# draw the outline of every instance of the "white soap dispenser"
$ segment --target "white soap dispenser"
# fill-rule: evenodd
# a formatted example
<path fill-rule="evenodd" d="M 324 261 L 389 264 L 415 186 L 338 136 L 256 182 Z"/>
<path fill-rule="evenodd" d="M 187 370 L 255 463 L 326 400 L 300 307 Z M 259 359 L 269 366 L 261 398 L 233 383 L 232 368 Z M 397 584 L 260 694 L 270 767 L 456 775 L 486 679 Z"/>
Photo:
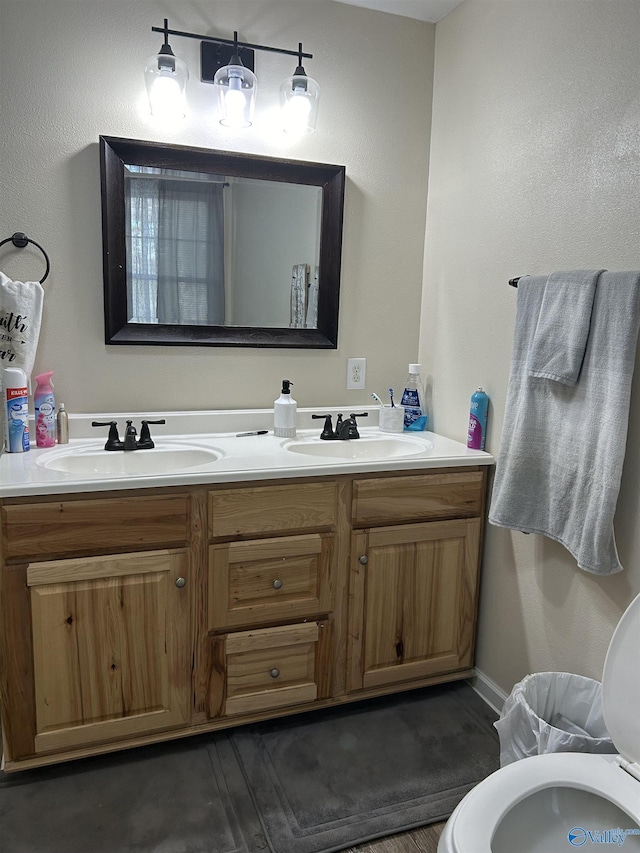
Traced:
<path fill-rule="evenodd" d="M 291 396 L 290 387 L 293 383 L 286 379 L 282 381 L 282 388 L 280 396 L 274 403 L 274 433 L 275 437 L 292 438 L 296 436 L 296 427 L 297 403 Z"/>

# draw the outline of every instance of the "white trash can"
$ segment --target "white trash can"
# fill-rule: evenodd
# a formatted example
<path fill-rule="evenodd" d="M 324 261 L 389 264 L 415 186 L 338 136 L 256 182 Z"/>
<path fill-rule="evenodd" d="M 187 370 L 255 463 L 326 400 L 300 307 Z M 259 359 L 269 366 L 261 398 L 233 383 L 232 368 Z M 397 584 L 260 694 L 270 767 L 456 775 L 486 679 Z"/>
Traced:
<path fill-rule="evenodd" d="M 542 672 L 529 675 L 516 685 L 505 702 L 500 718 L 494 725 L 498 732 L 500 741 L 500 763 L 502 767 L 528 756 L 560 752 L 617 753 L 604 723 L 601 698 L 602 684 L 592 679 L 565 672 Z"/>

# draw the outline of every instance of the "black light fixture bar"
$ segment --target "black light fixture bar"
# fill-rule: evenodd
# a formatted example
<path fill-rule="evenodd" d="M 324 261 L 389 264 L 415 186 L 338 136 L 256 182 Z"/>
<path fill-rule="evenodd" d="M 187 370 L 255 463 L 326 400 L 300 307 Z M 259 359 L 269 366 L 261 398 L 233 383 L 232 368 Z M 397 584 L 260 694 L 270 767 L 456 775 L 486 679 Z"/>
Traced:
<path fill-rule="evenodd" d="M 166 39 L 168 35 L 188 38 L 231 46 L 237 45 L 238 47 L 275 53 L 297 57 L 301 57 L 309 59 L 313 59 L 313 54 L 306 53 L 296 50 L 289 50 L 263 45 L 243 42 L 187 32 L 169 29 L 165 27 L 160 28 L 156 27 L 152 27 L 152 32 L 162 33 Z"/>

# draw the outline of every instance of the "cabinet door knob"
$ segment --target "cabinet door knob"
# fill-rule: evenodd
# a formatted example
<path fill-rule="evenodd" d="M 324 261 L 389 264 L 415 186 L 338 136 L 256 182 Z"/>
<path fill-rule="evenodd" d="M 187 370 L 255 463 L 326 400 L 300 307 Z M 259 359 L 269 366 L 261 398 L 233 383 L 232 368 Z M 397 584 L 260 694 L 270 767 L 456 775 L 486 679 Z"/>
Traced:
<path fill-rule="evenodd" d="M 178 588 L 182 588 L 185 586 L 186 582 L 185 578 L 181 577 L 178 577 L 175 582 L 175 586 Z"/>
<path fill-rule="evenodd" d="M 283 585 L 281 580 L 279 579 L 275 579 L 273 582 L 273 588 L 276 589 L 280 589 L 282 586 Z"/>
<path fill-rule="evenodd" d="M 365 565 L 368 563 L 368 558 L 366 555 L 362 555 L 359 559 L 360 564 Z"/>
<path fill-rule="evenodd" d="M 275 679 L 275 678 L 279 677 L 280 673 L 280 670 L 275 667 L 271 669 L 270 673 L 271 677 Z"/>

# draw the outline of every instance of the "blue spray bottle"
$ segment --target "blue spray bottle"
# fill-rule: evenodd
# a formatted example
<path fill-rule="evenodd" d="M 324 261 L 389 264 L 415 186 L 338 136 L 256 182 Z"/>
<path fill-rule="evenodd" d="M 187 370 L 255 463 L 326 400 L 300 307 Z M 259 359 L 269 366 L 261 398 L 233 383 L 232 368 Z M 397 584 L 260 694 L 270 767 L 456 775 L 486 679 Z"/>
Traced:
<path fill-rule="evenodd" d="M 484 392 L 482 387 L 479 387 L 477 391 L 471 396 L 470 414 L 468 432 L 467 448 L 474 449 L 484 450 L 485 446 L 488 411 L 489 400 L 488 395 Z"/>

